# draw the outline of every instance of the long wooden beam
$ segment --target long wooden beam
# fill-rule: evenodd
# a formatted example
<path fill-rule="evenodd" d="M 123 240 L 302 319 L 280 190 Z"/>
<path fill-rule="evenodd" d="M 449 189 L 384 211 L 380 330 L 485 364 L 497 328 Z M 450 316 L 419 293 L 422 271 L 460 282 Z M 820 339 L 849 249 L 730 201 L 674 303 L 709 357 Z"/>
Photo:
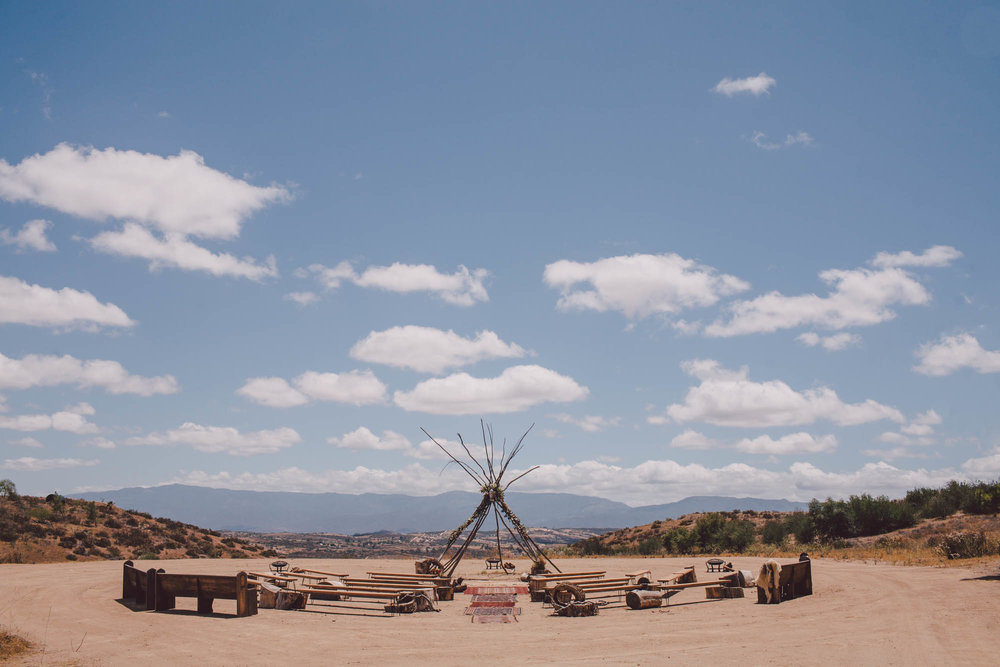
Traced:
<path fill-rule="evenodd" d="M 603 576 L 606 574 L 606 570 L 602 571 L 590 571 L 570 572 L 557 574 L 541 575 L 531 575 L 529 580 L 538 581 L 543 581 L 573 578 Z"/>
<path fill-rule="evenodd" d="M 347 577 L 350 575 L 346 573 L 336 573 L 304 568 L 298 568 L 303 572 L 331 577 L 340 578 Z"/>

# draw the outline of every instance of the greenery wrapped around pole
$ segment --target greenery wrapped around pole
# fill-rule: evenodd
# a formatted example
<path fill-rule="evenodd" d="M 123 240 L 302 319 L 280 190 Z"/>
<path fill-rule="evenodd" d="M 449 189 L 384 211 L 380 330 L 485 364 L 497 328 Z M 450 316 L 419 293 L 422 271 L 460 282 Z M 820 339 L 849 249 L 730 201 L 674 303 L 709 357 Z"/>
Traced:
<path fill-rule="evenodd" d="M 504 497 L 505 492 L 513 483 L 539 467 L 533 466 L 504 484 L 503 478 L 511 462 L 523 447 L 524 439 L 534 426 L 529 427 L 508 454 L 506 450 L 506 440 L 502 445 L 500 458 L 496 458 L 492 428 L 481 421 L 485 457 L 482 463 L 473 455 L 462 436 L 458 434 L 459 441 L 467 456 L 464 461 L 450 452 L 425 429 L 421 429 L 445 454 L 478 484 L 483 495 L 481 502 L 469 518 L 451 533 L 440 558 L 442 576 L 451 577 L 462 558 L 490 513 L 494 514 L 496 527 L 497 556 L 504 565 L 501 549 L 501 523 L 516 543 L 532 561 L 537 563 L 547 561 L 556 571 L 560 571 L 530 536 L 526 528 L 507 504 Z M 461 536 L 471 525 L 471 530 L 462 543 L 450 557 L 445 558 Z"/>

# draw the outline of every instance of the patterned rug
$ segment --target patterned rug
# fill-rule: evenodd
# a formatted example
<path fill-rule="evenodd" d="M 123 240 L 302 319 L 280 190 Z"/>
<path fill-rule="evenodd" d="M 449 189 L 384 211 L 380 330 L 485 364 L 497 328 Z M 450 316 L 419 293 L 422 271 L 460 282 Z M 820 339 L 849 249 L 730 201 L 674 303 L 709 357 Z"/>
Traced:
<path fill-rule="evenodd" d="M 476 623 L 511 623 L 517 620 L 515 616 L 509 615 L 490 616 L 488 615 L 473 615 L 471 618 L 471 622 Z"/>
<path fill-rule="evenodd" d="M 510 615 L 517 616 L 521 614 L 521 609 L 518 607 L 467 607 L 465 611 L 465 615 L 487 616 L 497 616 Z"/>
<path fill-rule="evenodd" d="M 477 595 L 474 595 L 472 600 L 473 604 L 477 602 L 512 602 L 516 601 L 516 594 L 481 594 Z"/>
<path fill-rule="evenodd" d="M 473 596 L 470 604 L 465 610 L 465 615 L 471 616 L 471 623 L 489 623 L 493 622 L 508 623 L 517 621 L 517 616 L 521 614 L 521 609 L 515 606 L 518 593 L 526 594 L 529 590 L 527 586 L 504 586 L 491 585 L 487 586 L 469 586 L 465 592 Z"/>
<path fill-rule="evenodd" d="M 465 592 L 466 594 L 475 595 L 504 594 L 510 595 L 519 594 L 526 594 L 530 591 L 527 586 L 468 586 Z"/>

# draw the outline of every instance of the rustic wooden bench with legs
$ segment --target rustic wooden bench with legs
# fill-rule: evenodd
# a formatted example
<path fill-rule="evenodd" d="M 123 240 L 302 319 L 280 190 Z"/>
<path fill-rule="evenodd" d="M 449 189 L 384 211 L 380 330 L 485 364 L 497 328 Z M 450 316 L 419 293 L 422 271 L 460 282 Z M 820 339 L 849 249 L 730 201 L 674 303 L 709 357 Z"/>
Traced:
<path fill-rule="evenodd" d="M 236 617 L 243 617 L 257 614 L 257 592 L 254 586 L 249 583 L 247 573 L 240 572 L 234 576 L 173 574 L 157 572 L 153 581 L 155 611 L 164 611 L 175 608 L 177 597 L 197 597 L 197 613 L 202 614 L 213 614 L 213 603 L 215 599 L 236 600 Z"/>
<path fill-rule="evenodd" d="M 811 559 L 804 553 L 798 562 L 788 563 L 780 563 L 780 571 L 777 575 L 776 580 L 772 577 L 758 575 L 757 581 L 758 603 L 763 604 L 769 603 L 774 604 L 813 594 L 812 592 Z"/>
<path fill-rule="evenodd" d="M 154 605 L 153 590 L 153 580 L 157 571 L 153 569 L 143 570 L 136 568 L 131 560 L 124 562 L 123 569 L 123 579 L 122 598 L 126 600 L 133 600 L 137 606 L 142 606 L 148 609 L 152 609 Z"/>

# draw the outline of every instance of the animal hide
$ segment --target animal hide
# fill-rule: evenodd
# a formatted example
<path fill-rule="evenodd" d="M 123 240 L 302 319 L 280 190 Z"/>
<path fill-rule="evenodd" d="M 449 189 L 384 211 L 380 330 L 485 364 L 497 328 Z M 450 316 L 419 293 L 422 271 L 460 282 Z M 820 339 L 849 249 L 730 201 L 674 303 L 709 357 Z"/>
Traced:
<path fill-rule="evenodd" d="M 776 560 L 767 560 L 761 567 L 756 579 L 756 584 L 758 588 L 763 590 L 767 599 L 767 603 L 780 602 L 779 580 L 780 580 L 781 565 Z"/>

